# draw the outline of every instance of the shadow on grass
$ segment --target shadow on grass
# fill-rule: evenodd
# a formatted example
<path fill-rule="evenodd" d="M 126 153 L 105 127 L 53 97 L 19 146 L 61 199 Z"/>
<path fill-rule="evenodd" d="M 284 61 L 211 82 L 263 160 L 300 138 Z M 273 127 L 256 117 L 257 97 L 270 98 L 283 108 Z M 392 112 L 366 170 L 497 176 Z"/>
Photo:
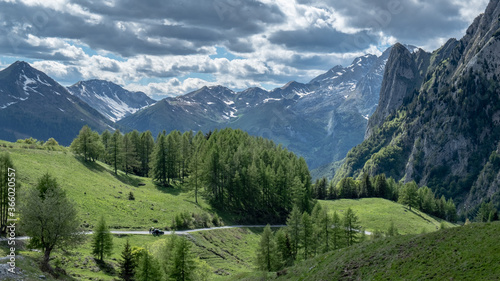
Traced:
<path fill-rule="evenodd" d="M 96 259 L 95 258 L 95 262 L 98 268 L 107 275 L 113 276 L 117 274 L 116 270 L 115 269 L 112 265 L 111 263 L 107 263 L 107 262 Z"/>
<path fill-rule="evenodd" d="M 121 172 L 120 171 L 116 174 L 112 171 L 110 171 L 110 174 L 116 178 L 116 179 L 125 184 L 135 186 L 133 187 L 138 187 L 141 182 L 142 184 L 142 181 L 138 178 L 132 177 Z"/>
<path fill-rule="evenodd" d="M 75 157 L 80 163 L 93 172 L 104 172 L 106 169 L 99 164 L 99 163 L 91 161 L 85 161 L 83 157 L 79 156 L 75 156 Z"/>
<path fill-rule="evenodd" d="M 415 212 L 413 209 L 411 210 L 410 211 L 421 218 L 427 222 L 429 222 L 430 224 L 431 221 L 423 216 L 419 213 Z"/>
<path fill-rule="evenodd" d="M 183 191 L 179 188 L 176 188 L 172 185 L 164 185 L 157 182 L 154 182 L 154 186 L 155 186 L 157 190 L 163 193 L 164 193 L 172 195 L 177 196 Z"/>

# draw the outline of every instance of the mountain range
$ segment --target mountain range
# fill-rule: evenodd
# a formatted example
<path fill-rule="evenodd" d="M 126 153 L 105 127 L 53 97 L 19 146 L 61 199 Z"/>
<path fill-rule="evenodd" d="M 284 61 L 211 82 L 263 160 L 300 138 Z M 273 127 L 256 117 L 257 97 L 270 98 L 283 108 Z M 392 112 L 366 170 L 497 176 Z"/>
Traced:
<path fill-rule="evenodd" d="M 86 124 L 99 131 L 113 128 L 113 123 L 89 105 L 73 95 L 64 87 L 42 72 L 35 69 L 27 63 L 18 61 L 0 72 L 0 138 L 4 140 L 13 141 L 20 139 L 32 137 L 43 140 L 53 137 L 62 144 L 69 145 L 81 128 Z"/>
<path fill-rule="evenodd" d="M 499 85 L 500 73 L 500 2 L 491 0 L 484 14 L 477 17 L 460 40 L 450 39 L 439 49 L 431 53 L 421 50 L 412 53 L 399 44 L 395 45 L 390 53 L 381 88 L 379 104 L 369 121 L 364 142 L 351 150 L 335 176 L 335 181 L 351 176 L 358 177 L 364 173 L 377 174 L 383 173 L 396 179 L 407 182 L 414 180 L 420 185 L 427 185 L 441 195 L 452 198 L 459 203 L 458 210 L 463 216 L 474 217 L 480 203 L 492 201 L 496 207 L 500 208 L 500 89 Z"/>
<path fill-rule="evenodd" d="M 368 118 L 376 108 L 385 67 L 391 47 L 380 56 L 366 55 L 355 59 L 348 67 L 336 66 L 305 84 L 293 81 L 279 88 L 269 91 L 259 88 L 250 88 L 240 92 L 236 92 L 222 86 L 205 87 L 182 96 L 164 99 L 145 109 L 117 121 L 120 126 L 141 131 L 150 130 L 155 135 L 162 131 L 181 130 L 201 130 L 205 132 L 219 128 L 229 127 L 242 129 L 253 135 L 269 138 L 305 158 L 310 168 L 315 168 L 333 161 L 341 160 L 354 145 L 363 141 Z M 406 46 L 412 50 L 416 47 Z"/>
<path fill-rule="evenodd" d="M 62 145 L 69 145 L 83 125 L 87 124 L 97 131 L 120 129 L 124 131 L 135 130 L 143 131 L 150 130 L 155 135 L 164 130 L 199 131 L 207 132 L 211 130 L 229 127 L 242 129 L 253 135 L 269 138 L 304 157 L 312 169 L 342 159 L 350 148 L 363 141 L 368 118 L 376 109 L 385 66 L 392 46 L 380 56 L 368 55 L 356 58 L 348 67 L 336 66 L 305 84 L 293 81 L 279 88 L 269 91 L 259 88 L 251 88 L 237 92 L 222 86 L 205 87 L 181 96 L 166 98 L 157 102 L 141 92 L 131 92 L 109 81 L 97 80 L 81 81 L 66 88 L 25 62 L 17 62 L 0 72 L 1 94 L 4 102 L 0 107 L 0 113 L 5 115 L 0 126 L 2 139 L 14 141 L 20 138 L 31 137 L 44 140 L 54 136 Z M 416 47 L 406 46 L 410 51 Z"/>

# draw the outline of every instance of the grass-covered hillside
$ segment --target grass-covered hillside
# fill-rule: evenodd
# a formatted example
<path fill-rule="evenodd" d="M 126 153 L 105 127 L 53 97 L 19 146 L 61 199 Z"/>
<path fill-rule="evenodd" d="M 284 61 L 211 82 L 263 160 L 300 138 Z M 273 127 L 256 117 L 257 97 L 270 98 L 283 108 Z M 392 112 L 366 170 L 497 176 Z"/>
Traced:
<path fill-rule="evenodd" d="M 50 173 L 67 193 L 70 199 L 76 203 L 83 224 L 95 225 L 100 216 L 104 215 L 109 227 L 116 229 L 128 229 L 132 228 L 146 230 L 152 226 L 162 228 L 171 225 L 175 215 L 186 211 L 200 214 L 209 211 L 209 206 L 202 199 L 195 203 L 193 192 L 188 191 L 184 188 L 166 188 L 155 185 L 151 179 L 128 175 L 120 171 L 115 175 L 110 167 L 101 162 L 82 162 L 66 149 L 60 149 L 56 151 L 41 149 L 36 149 L 36 145 L 31 146 L 14 143 L 0 142 L 0 150 L 9 152 L 17 171 L 17 180 L 25 187 L 35 185 L 38 179 L 45 173 Z M 130 191 L 134 196 L 135 200 L 129 200 Z"/>
<path fill-rule="evenodd" d="M 369 241 L 322 255 L 287 269 L 287 274 L 277 280 L 431 280 L 498 280 L 500 273 L 500 266 L 498 266 L 500 258 L 500 245 L 498 241 L 498 234 L 500 230 L 500 222 L 493 223 L 477 223 L 455 228 L 446 229 L 427 234 L 400 236 Z"/>
<path fill-rule="evenodd" d="M 410 211 L 407 207 L 389 200 L 378 198 L 365 198 L 363 199 L 344 199 L 329 201 L 318 200 L 323 207 L 327 207 L 330 213 L 336 211 L 341 217 L 346 208 L 351 208 L 358 216 L 361 226 L 367 231 L 373 232 L 377 230 L 384 232 L 388 230 L 392 221 L 400 234 L 415 234 L 423 232 L 431 232 L 439 229 L 442 222 L 446 228 L 456 226 L 444 220 L 442 220 L 428 215 L 414 208 Z"/>

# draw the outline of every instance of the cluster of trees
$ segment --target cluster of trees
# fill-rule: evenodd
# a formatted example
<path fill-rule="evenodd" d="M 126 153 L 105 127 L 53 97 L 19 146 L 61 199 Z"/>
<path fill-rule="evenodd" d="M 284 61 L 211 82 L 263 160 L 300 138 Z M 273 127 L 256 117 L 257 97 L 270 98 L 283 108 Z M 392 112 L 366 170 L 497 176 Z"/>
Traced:
<path fill-rule="evenodd" d="M 352 245 L 364 239 L 364 233 L 359 223 L 358 217 L 350 208 L 345 211 L 341 218 L 336 211 L 332 214 L 329 213 L 327 208 L 316 203 L 311 213 L 305 212 L 301 213 L 298 207 L 294 207 L 287 220 L 287 227 L 281 228 L 273 234 L 269 225 L 265 228 L 258 248 L 256 252 L 256 263 L 259 269 L 266 271 L 276 271 L 289 266 L 299 260 L 305 260 L 313 257 L 318 254 Z"/>
<path fill-rule="evenodd" d="M 456 206 L 451 198 L 447 200 L 444 196 L 437 197 L 433 191 L 426 186 L 420 187 L 413 181 L 405 184 L 400 182 L 396 182 L 393 178 L 386 179 L 384 174 L 371 177 L 367 174 L 363 174 L 360 180 L 355 180 L 350 177 L 341 179 L 336 185 L 332 180 L 329 184 L 325 177 L 316 181 L 312 189 L 312 194 L 313 198 L 324 200 L 327 199 L 331 200 L 338 199 L 351 199 L 375 197 L 383 198 L 406 205 L 410 208 L 416 208 L 424 212 L 452 222 L 456 222 L 457 218 Z"/>
<path fill-rule="evenodd" d="M 161 245 L 155 249 L 147 249 L 135 247 L 131 247 L 127 239 L 127 241 L 121 254 L 121 259 L 119 263 L 119 274 L 120 280 L 129 281 L 133 280 L 140 281 L 152 281 L 175 280 L 183 281 L 188 280 L 208 280 L 210 271 L 209 266 L 204 262 L 195 257 L 191 250 L 192 243 L 186 238 L 171 234 L 169 239 L 165 239 Z"/>
<path fill-rule="evenodd" d="M 70 146 L 71 150 L 77 154 L 81 155 L 85 161 L 93 161 L 100 160 L 110 165 L 114 168 L 115 174 L 119 169 L 127 173 L 133 173 L 140 176 L 148 176 L 150 168 L 150 158 L 154 145 L 154 139 L 150 131 L 141 133 L 134 131 L 123 135 L 118 129 L 112 133 L 106 130 L 100 136 L 98 132 L 91 130 L 86 124 L 80 131 L 79 135 L 75 138 Z"/>
<path fill-rule="evenodd" d="M 206 196 L 211 204 L 218 209 L 231 212 L 242 221 L 284 221 L 294 205 L 298 205 L 301 211 L 312 211 L 311 190 L 311 177 L 305 160 L 263 138 L 252 137 L 240 130 L 226 129 L 205 134 L 200 133 L 172 131 L 168 134 L 164 131 L 157 136 L 156 142 L 149 131 L 142 133 L 135 131 L 122 135 L 118 129 L 112 134 L 106 130 L 100 135 L 85 125 L 71 145 L 71 149 L 88 161 L 101 160 L 113 166 L 116 173 L 120 169 L 127 173 L 132 173 L 142 176 L 149 176 L 162 185 L 169 186 L 175 181 L 186 182 L 195 190 L 195 201 L 197 202 L 199 190 L 203 187 Z"/>
<path fill-rule="evenodd" d="M 196 259 L 191 251 L 191 244 L 185 237 L 179 237 L 172 233 L 170 239 L 166 239 L 162 245 L 154 251 L 147 249 L 131 246 L 128 239 L 122 251 L 119 263 L 119 276 L 120 280 L 129 281 L 134 280 L 139 281 L 184 280 L 207 280 L 206 264 Z M 92 254 L 101 262 L 107 257 L 111 255 L 113 250 L 113 238 L 109 230 L 103 217 L 102 217 L 94 230 L 91 244 L 92 250 Z"/>

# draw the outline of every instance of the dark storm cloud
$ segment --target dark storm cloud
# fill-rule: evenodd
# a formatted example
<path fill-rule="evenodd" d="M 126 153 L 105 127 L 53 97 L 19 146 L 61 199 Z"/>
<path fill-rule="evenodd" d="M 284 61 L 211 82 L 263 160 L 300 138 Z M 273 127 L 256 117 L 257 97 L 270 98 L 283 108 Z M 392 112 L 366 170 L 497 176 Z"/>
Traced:
<path fill-rule="evenodd" d="M 139 21 L 149 19 L 156 19 L 161 20 L 168 19 L 183 24 L 208 27 L 226 31 L 237 31 L 243 36 L 257 33 L 261 31 L 265 28 L 264 24 L 273 24 L 285 21 L 285 16 L 276 5 L 267 5 L 255 0 L 204 0 L 206 1 L 192 0 L 175 1 L 155 0 L 142 1 L 132 0 L 118 0 L 113 2 L 113 6 L 109 6 L 100 0 L 74 0 L 73 2 L 78 4 L 87 9 L 91 12 L 115 19 L 128 21 L 133 20 Z"/>
<path fill-rule="evenodd" d="M 283 45 L 290 49 L 307 52 L 307 51 L 333 53 L 344 53 L 364 50 L 372 44 L 377 44 L 379 38 L 376 36 L 366 31 L 362 31 L 354 34 L 349 34 L 338 31 L 332 28 L 321 28 L 311 27 L 306 29 L 286 31 L 278 31 L 271 35 L 269 39 L 271 43 Z"/>
<path fill-rule="evenodd" d="M 201 54 L 208 52 L 206 48 L 218 44 L 223 45 L 227 44 L 229 49 L 234 51 L 249 52 L 253 50 L 251 45 L 246 44 L 240 39 L 263 31 L 268 24 L 278 23 L 284 20 L 284 16 L 276 6 L 268 6 L 255 1 L 224 0 L 208 1 L 116 1 L 115 6 L 109 7 L 98 1 L 93 2 L 81 0 L 76 2 L 88 11 L 102 16 L 101 21 L 90 20 L 84 16 L 77 16 L 37 6 L 29 6 L 19 3 L 10 3 L 0 2 L 0 18 L 4 23 L 0 27 L 1 34 L 6 35 L 0 41 L 0 49 L 4 54 L 8 54 L 33 58 L 61 60 L 68 59 L 57 55 L 50 55 L 50 47 L 31 46 L 27 39 L 29 34 L 42 38 L 57 38 L 78 40 L 95 50 L 103 50 L 127 57 L 143 54 L 152 55 L 178 55 Z"/>
<path fill-rule="evenodd" d="M 347 25 L 352 27 L 361 28 L 367 28 L 373 31 L 382 31 L 387 35 L 393 36 L 402 42 L 409 43 L 421 44 L 439 37 L 449 37 L 461 31 L 470 24 L 460 17 L 460 6 L 456 1 L 450 0 L 442 0 L 438 1 L 426 0 L 413 1 L 393 0 L 356 0 L 342 1 L 328 0 L 324 1 L 304 0 L 298 0 L 303 4 L 320 5 L 318 6 L 327 5 L 333 8 L 347 18 Z"/>

